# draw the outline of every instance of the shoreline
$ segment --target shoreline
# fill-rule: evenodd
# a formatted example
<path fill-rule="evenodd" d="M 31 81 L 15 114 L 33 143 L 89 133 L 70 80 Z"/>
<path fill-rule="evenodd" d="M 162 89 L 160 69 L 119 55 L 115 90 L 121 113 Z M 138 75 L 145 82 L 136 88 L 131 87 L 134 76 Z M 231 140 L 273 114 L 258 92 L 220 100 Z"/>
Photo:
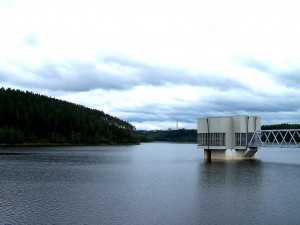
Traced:
<path fill-rule="evenodd" d="M 140 145 L 140 143 L 114 143 L 108 144 L 104 143 L 96 144 L 91 144 L 83 143 L 79 144 L 63 143 L 59 144 L 61 143 L 16 143 L 12 144 L 0 143 L 0 148 L 3 147 L 47 147 L 47 146 L 49 147 L 54 146 L 52 147 L 59 146 L 113 146 L 130 145 Z"/>

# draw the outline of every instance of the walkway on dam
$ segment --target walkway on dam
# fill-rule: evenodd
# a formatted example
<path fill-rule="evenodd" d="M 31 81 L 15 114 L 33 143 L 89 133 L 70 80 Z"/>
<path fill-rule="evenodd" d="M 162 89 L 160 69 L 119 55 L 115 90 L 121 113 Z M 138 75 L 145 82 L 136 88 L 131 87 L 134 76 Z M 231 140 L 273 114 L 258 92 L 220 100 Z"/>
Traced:
<path fill-rule="evenodd" d="M 300 146 L 300 129 L 285 129 L 281 130 L 256 130 L 253 134 L 249 142 L 248 147 L 273 147 L 288 148 L 292 147 L 293 148 L 299 148 Z"/>

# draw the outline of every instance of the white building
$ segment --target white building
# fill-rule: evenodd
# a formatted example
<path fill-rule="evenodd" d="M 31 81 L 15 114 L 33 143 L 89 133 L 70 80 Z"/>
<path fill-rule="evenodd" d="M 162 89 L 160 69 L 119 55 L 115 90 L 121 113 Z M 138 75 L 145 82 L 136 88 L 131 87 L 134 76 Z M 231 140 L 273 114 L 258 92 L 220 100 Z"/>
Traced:
<path fill-rule="evenodd" d="M 257 148 L 249 148 L 248 144 L 255 130 L 261 130 L 261 118 L 258 116 L 248 116 L 243 115 L 243 116 L 214 117 L 206 118 L 198 118 L 197 123 L 197 127 L 198 149 L 204 149 L 204 156 L 206 160 L 228 160 L 256 158 Z"/>

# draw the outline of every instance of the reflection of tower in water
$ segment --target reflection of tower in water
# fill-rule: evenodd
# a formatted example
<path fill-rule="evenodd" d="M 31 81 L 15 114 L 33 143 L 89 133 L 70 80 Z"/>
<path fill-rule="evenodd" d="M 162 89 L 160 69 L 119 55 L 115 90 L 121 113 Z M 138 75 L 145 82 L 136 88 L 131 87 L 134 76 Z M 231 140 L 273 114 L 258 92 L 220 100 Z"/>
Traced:
<path fill-rule="evenodd" d="M 212 221 L 211 224 L 220 224 L 224 223 L 229 224 L 234 224 L 242 220 L 251 221 L 252 217 L 247 213 L 256 210 L 263 211 L 264 204 L 260 204 L 268 191 L 263 185 L 264 179 L 264 165 L 258 160 L 247 160 L 245 161 L 220 161 L 212 163 L 210 162 L 199 163 L 198 177 L 196 203 L 195 201 L 194 209 L 197 214 L 201 216 L 201 221 Z M 237 206 L 244 201 L 248 202 L 241 208 L 239 208 L 239 214 L 236 210 Z"/>

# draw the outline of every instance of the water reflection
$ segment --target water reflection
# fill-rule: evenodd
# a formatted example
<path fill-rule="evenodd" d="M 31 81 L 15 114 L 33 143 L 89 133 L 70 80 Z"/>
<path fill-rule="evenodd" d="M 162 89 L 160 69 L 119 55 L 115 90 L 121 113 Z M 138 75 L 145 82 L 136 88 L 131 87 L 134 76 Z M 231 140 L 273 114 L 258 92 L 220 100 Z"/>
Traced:
<path fill-rule="evenodd" d="M 235 224 L 242 224 L 250 221 L 255 222 L 259 222 L 257 218 L 257 207 L 259 207 L 261 200 L 260 191 L 263 179 L 263 164 L 259 161 L 236 161 L 231 162 L 226 162 L 200 163 L 199 168 L 198 193 L 197 194 L 199 207 L 197 208 L 199 213 L 201 213 L 204 220 L 205 221 L 216 223 Z M 256 212 L 254 213 L 250 213 L 248 212 Z"/>
<path fill-rule="evenodd" d="M 199 167 L 199 171 L 200 183 L 203 187 L 211 187 L 218 186 L 223 187 L 227 185 L 239 185 L 241 186 L 246 185 L 248 186 L 252 184 L 257 184 L 262 179 L 261 172 L 263 168 L 263 164 L 258 160 L 251 160 L 247 161 L 232 161 L 224 162 L 226 161 L 218 162 L 209 162 L 201 163 Z"/>

